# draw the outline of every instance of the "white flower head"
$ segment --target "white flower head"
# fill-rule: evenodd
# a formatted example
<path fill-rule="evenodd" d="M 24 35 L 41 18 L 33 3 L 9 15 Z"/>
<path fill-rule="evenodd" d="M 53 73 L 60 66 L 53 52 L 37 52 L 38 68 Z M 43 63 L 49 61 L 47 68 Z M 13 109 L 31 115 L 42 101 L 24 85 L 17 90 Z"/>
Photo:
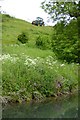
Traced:
<path fill-rule="evenodd" d="M 62 67 L 66 65 L 64 64 L 59 65 Z"/>

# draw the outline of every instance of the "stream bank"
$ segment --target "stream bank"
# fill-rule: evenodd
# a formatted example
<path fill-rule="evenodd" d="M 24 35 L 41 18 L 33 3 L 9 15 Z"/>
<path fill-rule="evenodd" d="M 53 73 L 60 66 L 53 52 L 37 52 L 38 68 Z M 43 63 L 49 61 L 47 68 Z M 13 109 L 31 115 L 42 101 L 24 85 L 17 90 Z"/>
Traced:
<path fill-rule="evenodd" d="M 38 102 L 43 102 L 47 100 L 45 99 L 52 99 L 57 100 L 61 98 L 66 98 L 73 95 L 77 95 L 78 97 L 78 91 L 73 91 L 75 92 L 68 92 L 55 94 L 51 96 L 45 97 L 47 96 L 43 96 L 38 92 L 34 92 L 33 96 L 32 94 L 31 97 L 26 98 L 28 97 L 25 98 L 27 99 L 14 97 L 8 96 L 0 96 L 0 103 L 2 103 L 4 107 L 6 104 L 13 104 L 14 102 L 14 104 L 18 103 L 22 104 L 20 103 L 30 103 L 31 101 Z"/>
<path fill-rule="evenodd" d="M 76 95 L 69 95 L 65 97 L 59 97 L 58 99 L 50 98 L 49 98 L 42 102 L 35 102 L 34 100 L 29 102 L 30 103 L 24 103 L 26 102 L 20 103 L 22 104 L 18 103 L 6 104 L 6 106 L 4 106 L 2 110 L 3 114 L 2 113 L 2 118 L 15 118 L 13 119 L 20 118 L 29 118 L 27 119 L 32 118 L 49 118 L 47 119 L 52 118 L 76 118 L 77 120 L 78 116 L 78 96 Z"/>

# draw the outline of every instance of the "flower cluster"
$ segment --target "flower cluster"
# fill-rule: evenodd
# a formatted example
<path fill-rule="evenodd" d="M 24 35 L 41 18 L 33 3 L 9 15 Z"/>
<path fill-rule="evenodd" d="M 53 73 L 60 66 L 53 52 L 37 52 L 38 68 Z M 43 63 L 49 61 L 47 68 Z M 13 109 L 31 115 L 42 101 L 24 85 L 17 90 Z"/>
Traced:
<path fill-rule="evenodd" d="M 3 63 L 7 61 L 10 61 L 14 63 L 20 58 L 13 56 L 12 56 L 9 54 L 2 54 L 4 55 L 0 55 L 0 61 L 4 62 Z"/>
<path fill-rule="evenodd" d="M 22 60 L 22 64 L 24 64 L 26 66 L 31 67 L 29 66 L 33 67 L 37 66 L 39 64 L 43 64 L 47 66 L 48 68 L 53 69 L 54 69 L 54 67 L 57 69 L 61 67 L 65 67 L 67 65 L 64 63 L 60 64 L 62 63 L 58 63 L 60 62 L 56 60 L 51 56 L 47 56 L 49 57 L 43 58 L 39 57 L 33 58 L 24 54 L 23 52 L 19 57 L 17 54 L 9 55 L 11 54 L 6 54 L 0 55 L 0 61 L 2 61 L 2 63 L 6 63 L 4 62 L 9 61 L 15 64 L 16 63 Z"/>
<path fill-rule="evenodd" d="M 26 57 L 26 59 L 24 63 L 24 64 L 29 66 L 34 65 L 36 65 L 36 59 L 31 59 L 33 58 Z"/>
<path fill-rule="evenodd" d="M 23 52 L 19 57 L 17 54 L 9 55 L 11 54 L 6 54 L 0 55 L 0 60 L 2 63 L 6 63 L 4 62 L 9 61 L 13 63 L 16 63 L 22 60 L 22 61 L 24 65 L 30 67 L 28 66 L 34 67 L 38 65 L 38 64 L 42 64 L 47 65 L 50 69 L 51 67 L 51 70 L 55 63 L 56 65 L 57 61 L 58 60 L 53 60 L 55 59 L 51 56 L 47 56 L 49 57 L 43 58 L 39 57 L 33 58 L 24 54 Z"/>

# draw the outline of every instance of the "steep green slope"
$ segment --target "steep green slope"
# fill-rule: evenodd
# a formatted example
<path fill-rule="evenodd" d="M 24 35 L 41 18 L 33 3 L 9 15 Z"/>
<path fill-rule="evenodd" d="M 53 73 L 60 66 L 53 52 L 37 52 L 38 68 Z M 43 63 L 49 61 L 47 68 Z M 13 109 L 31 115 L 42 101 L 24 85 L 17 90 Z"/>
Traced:
<path fill-rule="evenodd" d="M 52 27 L 45 26 L 43 27 L 39 26 L 35 26 L 30 23 L 23 20 L 18 19 L 11 17 L 8 15 L 2 15 L 2 26 L 3 30 L 2 28 L 3 38 L 3 44 L 12 44 L 10 43 L 14 44 L 12 43 L 17 43 L 17 36 L 23 32 L 26 32 L 28 34 L 29 38 L 29 42 L 28 45 L 29 43 L 33 45 L 35 41 L 36 37 L 40 36 L 38 35 L 43 35 L 50 36 Z"/>
<path fill-rule="evenodd" d="M 52 27 L 46 26 L 40 27 L 42 26 L 37 26 L 33 25 L 30 23 L 23 20 L 14 18 L 8 15 L 4 15 L 3 13 L 2 18 L 2 45 L 3 43 L 2 48 L 2 53 L 5 54 L 16 54 L 18 55 L 24 53 L 30 56 L 34 57 L 36 56 L 45 57 L 49 55 L 51 55 L 52 57 L 53 53 L 51 50 L 46 50 L 44 51 L 37 48 L 36 49 L 35 43 L 38 36 L 44 36 L 51 37 Z M 17 40 L 18 36 L 19 35 L 23 32 L 25 32 L 28 36 L 29 39 L 27 45 L 25 45 L 19 44 L 19 41 Z"/>

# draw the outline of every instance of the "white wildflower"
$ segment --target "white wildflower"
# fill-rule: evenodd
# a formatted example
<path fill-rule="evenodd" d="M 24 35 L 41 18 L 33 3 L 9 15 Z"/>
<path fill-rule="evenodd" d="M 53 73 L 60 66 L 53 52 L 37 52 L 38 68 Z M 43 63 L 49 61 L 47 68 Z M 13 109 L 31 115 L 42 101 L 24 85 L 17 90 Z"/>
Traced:
<path fill-rule="evenodd" d="M 40 59 L 40 57 L 35 58 L 38 59 Z"/>
<path fill-rule="evenodd" d="M 0 56 L 0 60 L 4 60 L 9 59 L 12 57 L 8 54 L 5 54 Z"/>
<path fill-rule="evenodd" d="M 27 65 L 28 65 L 28 61 L 26 60 L 24 64 Z"/>
<path fill-rule="evenodd" d="M 52 64 L 56 64 L 57 62 L 58 61 L 54 61 L 53 63 L 52 61 Z"/>
<path fill-rule="evenodd" d="M 62 67 L 66 65 L 62 64 L 60 66 Z"/>
<path fill-rule="evenodd" d="M 33 60 L 36 62 L 38 62 L 38 59 L 36 58 Z"/>
<path fill-rule="evenodd" d="M 36 61 L 35 60 L 28 57 L 27 56 L 24 64 L 29 66 L 34 65 L 36 65 Z"/>
<path fill-rule="evenodd" d="M 48 64 L 47 60 L 46 63 L 47 64 Z"/>
<path fill-rule="evenodd" d="M 47 57 L 53 59 L 53 57 L 51 56 L 49 56 Z"/>
<path fill-rule="evenodd" d="M 2 54 L 4 55 L 0 55 L 0 62 L 1 60 L 4 64 L 4 61 L 7 61 L 8 60 L 14 63 L 20 58 L 16 57 L 13 57 L 9 55 L 11 54 Z"/>
<path fill-rule="evenodd" d="M 47 63 L 51 66 L 53 64 L 49 63 Z"/>
<path fill-rule="evenodd" d="M 75 64 L 78 65 L 79 65 L 79 63 Z"/>

